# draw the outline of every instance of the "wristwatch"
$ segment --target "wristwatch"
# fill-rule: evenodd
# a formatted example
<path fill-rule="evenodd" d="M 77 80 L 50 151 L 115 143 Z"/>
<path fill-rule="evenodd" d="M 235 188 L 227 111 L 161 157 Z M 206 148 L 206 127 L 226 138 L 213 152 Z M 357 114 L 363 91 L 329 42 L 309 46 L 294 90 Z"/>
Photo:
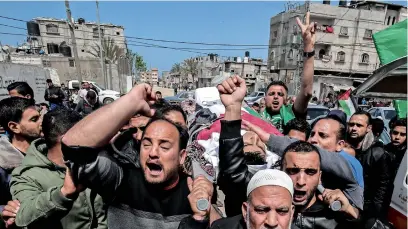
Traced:
<path fill-rule="evenodd" d="M 303 57 L 309 58 L 314 56 L 315 54 L 315 50 L 311 51 L 313 52 L 305 52 L 304 50 L 303 55 Z"/>

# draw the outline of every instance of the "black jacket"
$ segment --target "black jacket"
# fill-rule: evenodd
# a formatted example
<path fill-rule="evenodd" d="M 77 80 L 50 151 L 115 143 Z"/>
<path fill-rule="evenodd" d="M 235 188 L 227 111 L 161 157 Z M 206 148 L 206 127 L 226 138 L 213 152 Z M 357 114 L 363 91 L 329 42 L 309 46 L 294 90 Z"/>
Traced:
<path fill-rule="evenodd" d="M 390 154 L 384 150 L 384 145 L 380 142 L 376 142 L 364 151 L 356 150 L 356 157 L 360 162 L 363 167 L 364 177 L 364 207 L 363 218 L 366 220 L 372 218 L 378 218 L 382 219 L 386 218 L 388 209 L 387 200 L 387 195 L 390 185 L 392 182 L 393 173 L 392 158 Z"/>
<path fill-rule="evenodd" d="M 65 97 L 65 95 L 61 88 L 53 86 L 45 90 L 45 92 L 44 99 L 49 102 L 51 103 L 58 104 L 62 104 L 62 102 Z M 56 98 L 51 98 L 52 95 L 56 95 L 58 97 Z"/>

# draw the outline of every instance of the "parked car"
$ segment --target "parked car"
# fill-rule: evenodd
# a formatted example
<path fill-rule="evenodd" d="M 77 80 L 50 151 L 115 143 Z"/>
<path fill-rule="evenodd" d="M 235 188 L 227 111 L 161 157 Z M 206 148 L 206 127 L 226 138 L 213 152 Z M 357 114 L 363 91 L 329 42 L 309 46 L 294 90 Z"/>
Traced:
<path fill-rule="evenodd" d="M 171 104 L 178 104 L 184 100 L 190 98 L 195 99 L 195 91 L 184 91 L 177 94 L 178 95 L 165 97 L 163 98 Z"/>
<path fill-rule="evenodd" d="M 251 101 L 255 99 L 255 100 L 261 97 L 264 97 L 265 96 L 265 92 L 259 91 L 254 91 L 244 98 L 244 100 L 249 101 Z"/>
<path fill-rule="evenodd" d="M 119 92 L 111 90 L 106 89 L 96 83 L 92 81 L 84 81 L 82 82 L 87 82 L 93 86 L 93 88 L 95 88 L 98 94 L 99 101 L 103 104 L 107 104 L 111 103 L 116 100 L 121 96 Z M 80 85 L 78 80 L 71 80 L 68 82 L 68 86 L 69 90 L 78 89 L 80 89 Z"/>
<path fill-rule="evenodd" d="M 316 105 L 312 104 L 309 103 L 308 107 L 307 108 L 307 116 L 306 120 L 307 120 L 309 124 L 311 124 L 317 119 L 322 117 L 327 116 L 330 111 L 330 109 L 325 106 L 320 105 Z"/>
<path fill-rule="evenodd" d="M 368 110 L 372 117 L 373 118 L 381 117 L 384 122 L 385 127 L 389 132 L 389 126 L 388 128 L 389 122 L 389 121 L 397 115 L 397 114 L 394 108 L 392 107 L 374 107 Z"/>

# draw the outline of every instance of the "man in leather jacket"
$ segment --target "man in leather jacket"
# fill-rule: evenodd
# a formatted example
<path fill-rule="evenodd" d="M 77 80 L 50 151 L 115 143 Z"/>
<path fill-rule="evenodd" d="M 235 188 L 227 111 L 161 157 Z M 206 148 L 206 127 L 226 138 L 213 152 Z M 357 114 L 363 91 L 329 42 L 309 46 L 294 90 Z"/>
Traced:
<path fill-rule="evenodd" d="M 393 173 L 392 182 L 395 178 L 395 176 L 405 154 L 407 150 L 407 120 L 408 119 L 404 118 L 402 119 L 398 119 L 392 124 L 390 134 L 391 138 L 391 142 L 385 146 L 386 151 L 390 153 L 392 155 L 393 159 L 393 166 L 394 170 Z"/>
<path fill-rule="evenodd" d="M 352 115 L 348 123 L 348 141 L 355 149 L 356 153 L 356 157 L 360 162 L 363 167 L 364 177 L 364 202 L 363 221 L 366 228 L 371 228 L 373 225 L 376 219 L 386 219 L 389 201 L 387 201 L 387 193 L 392 182 L 392 158 L 390 154 L 385 151 L 382 142 L 376 141 L 367 148 L 363 148 L 363 143 L 367 134 L 370 134 L 372 128 L 371 123 L 372 118 L 370 114 L 364 111 L 358 111 Z"/>
<path fill-rule="evenodd" d="M 226 211 L 229 216 L 240 214 L 237 210 L 237 205 L 245 202 L 245 190 L 252 175 L 244 161 L 244 157 L 243 150 L 244 144 L 239 132 L 241 127 L 240 113 L 241 105 L 246 90 L 245 81 L 239 77 L 233 77 L 224 81 L 218 88 L 220 94 L 221 100 L 226 108 L 225 119 L 221 122 L 220 147 L 220 175 L 218 179 L 219 185 L 226 195 Z M 317 158 L 314 165 L 305 165 L 305 167 L 313 167 L 318 173 L 313 181 L 307 184 L 305 189 L 305 180 L 298 182 L 298 173 L 293 173 L 294 177 L 291 179 L 295 182 L 295 199 L 299 199 L 301 203 L 298 208 L 299 214 L 294 222 L 298 226 L 302 228 L 313 228 L 318 225 L 323 226 L 323 228 L 339 228 L 345 224 L 339 224 L 337 220 L 339 216 L 335 216 L 322 201 L 316 199 L 316 195 L 315 191 L 320 180 L 320 157 L 319 150 L 315 147 L 308 143 L 304 143 L 313 148 L 313 150 L 307 150 L 316 154 L 309 154 Z M 326 189 L 326 193 L 322 193 L 326 197 L 326 201 L 330 201 L 330 196 L 334 199 L 341 200 L 344 207 L 343 211 L 354 218 L 358 218 L 358 212 L 351 205 L 343 193 L 339 190 L 330 190 Z M 327 163 L 327 157 L 337 158 L 327 164 L 345 163 L 346 170 L 348 165 L 341 157 L 334 153 L 325 153 L 324 156 Z M 342 171 L 342 166 L 334 167 L 333 171 Z M 301 163 L 287 160 L 287 164 L 292 163 L 294 168 L 296 163 Z M 305 190 L 309 197 L 304 201 L 305 194 Z M 304 160 L 307 161 L 313 161 L 311 157 Z M 227 199 L 234 199 L 228 203 Z M 353 178 L 351 171 L 349 176 Z M 340 218 L 346 218 L 343 214 Z M 306 175 L 300 175 L 301 178 Z"/>

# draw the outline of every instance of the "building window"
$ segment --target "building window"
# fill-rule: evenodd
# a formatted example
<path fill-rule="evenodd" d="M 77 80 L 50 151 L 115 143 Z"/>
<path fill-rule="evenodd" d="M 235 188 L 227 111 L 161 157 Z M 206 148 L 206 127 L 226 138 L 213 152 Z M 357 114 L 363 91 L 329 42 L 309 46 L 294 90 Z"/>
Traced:
<path fill-rule="evenodd" d="M 120 32 L 116 32 L 116 35 L 120 35 Z"/>
<path fill-rule="evenodd" d="M 361 57 L 361 63 L 369 63 L 369 55 L 367 53 L 363 53 Z"/>
<path fill-rule="evenodd" d="M 392 25 L 394 25 L 396 20 L 396 18 L 394 16 L 392 20 Z"/>
<path fill-rule="evenodd" d="M 93 28 L 93 37 L 95 38 L 99 38 L 99 32 L 98 28 Z M 103 38 L 104 34 L 104 31 L 101 27 L 100 31 L 101 29 L 101 35 Z"/>
<path fill-rule="evenodd" d="M 69 66 L 71 67 L 75 67 L 75 63 L 74 59 L 69 59 Z"/>
<path fill-rule="evenodd" d="M 294 35 L 297 35 L 298 31 L 298 26 L 296 25 L 293 26 L 293 31 Z"/>
<path fill-rule="evenodd" d="M 319 56 L 318 54 L 319 59 L 322 59 L 325 54 L 326 56 L 326 51 L 323 49 L 322 48 L 319 52 Z"/>
<path fill-rule="evenodd" d="M 85 52 L 85 50 L 83 49 L 81 49 L 81 52 Z"/>
<path fill-rule="evenodd" d="M 288 57 L 289 59 L 293 59 L 293 51 L 291 48 L 288 53 Z"/>
<path fill-rule="evenodd" d="M 368 29 L 366 29 L 364 34 L 364 38 L 368 38 L 371 39 L 372 37 L 372 30 Z"/>
<path fill-rule="evenodd" d="M 270 59 L 273 60 L 274 60 L 275 56 L 275 52 L 273 50 L 270 55 Z"/>
<path fill-rule="evenodd" d="M 337 61 L 340 62 L 344 62 L 345 60 L 345 52 L 341 51 L 337 53 Z"/>
<path fill-rule="evenodd" d="M 391 16 L 389 16 L 387 21 L 387 25 L 389 25 L 390 24 Z"/>
<path fill-rule="evenodd" d="M 51 67 L 51 64 L 49 60 L 42 60 L 43 67 Z"/>
<path fill-rule="evenodd" d="M 277 37 L 277 31 L 274 31 L 273 34 L 273 39 L 276 39 Z"/>
<path fill-rule="evenodd" d="M 348 27 L 346 27 L 342 26 L 340 30 L 340 35 L 347 36 L 348 36 Z"/>
<path fill-rule="evenodd" d="M 74 26 L 75 29 L 79 29 L 79 27 L 78 26 Z"/>
<path fill-rule="evenodd" d="M 59 34 L 58 31 L 58 26 L 54 24 L 47 24 L 46 27 L 46 32 L 49 33 L 55 34 Z"/>

